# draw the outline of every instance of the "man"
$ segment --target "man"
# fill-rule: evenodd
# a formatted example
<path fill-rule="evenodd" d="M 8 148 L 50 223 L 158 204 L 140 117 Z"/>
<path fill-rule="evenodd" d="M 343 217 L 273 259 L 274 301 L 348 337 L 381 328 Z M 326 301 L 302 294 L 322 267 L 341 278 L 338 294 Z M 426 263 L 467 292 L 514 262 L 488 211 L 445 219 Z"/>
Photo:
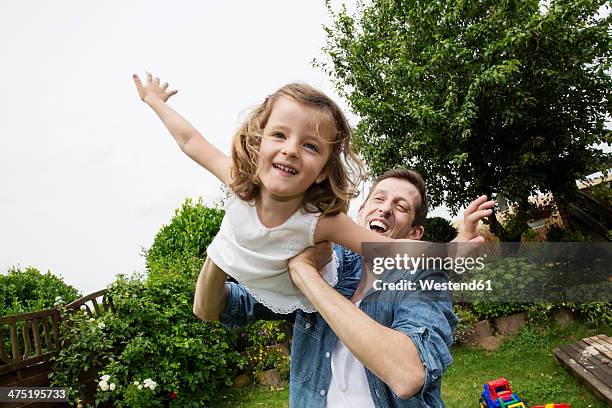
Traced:
<path fill-rule="evenodd" d="M 456 321 L 450 301 L 427 301 L 415 299 L 410 291 L 376 291 L 366 286 L 366 275 L 361 272 L 361 256 L 335 245 L 339 282 L 333 289 L 325 282 L 318 271 L 330 258 L 324 244 L 308 249 L 290 261 L 289 271 L 295 284 L 320 313 L 296 312 L 291 355 L 290 407 L 444 407 L 440 394 L 441 375 L 452 360 L 449 350 Z M 423 226 L 427 211 L 424 181 L 418 173 L 403 168 L 387 172 L 376 180 L 359 212 L 358 221 L 364 227 L 393 238 L 420 239 L 424 231 Z M 218 320 L 230 327 L 244 325 L 253 320 L 274 318 L 270 312 L 252 298 L 241 285 L 225 282 L 225 276 L 206 276 L 201 273 L 198 279 L 193 312 L 206 321 Z M 465 212 L 465 230 L 459 241 L 478 241 L 475 231 L 478 220 L 488 214 L 492 203 L 483 196 L 471 204 Z M 421 271 L 415 275 L 403 270 L 391 279 L 425 279 L 443 282 L 447 277 L 440 271 Z"/>

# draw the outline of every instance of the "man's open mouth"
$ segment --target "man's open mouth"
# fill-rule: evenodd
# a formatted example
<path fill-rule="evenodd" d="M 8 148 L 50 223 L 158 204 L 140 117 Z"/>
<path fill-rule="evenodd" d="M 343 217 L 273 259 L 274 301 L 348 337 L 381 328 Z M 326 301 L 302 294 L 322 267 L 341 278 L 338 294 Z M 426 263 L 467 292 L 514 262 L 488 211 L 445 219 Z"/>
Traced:
<path fill-rule="evenodd" d="M 388 231 L 388 226 L 381 221 L 377 220 L 374 220 L 370 222 L 369 226 L 372 231 L 379 233 L 384 233 Z"/>

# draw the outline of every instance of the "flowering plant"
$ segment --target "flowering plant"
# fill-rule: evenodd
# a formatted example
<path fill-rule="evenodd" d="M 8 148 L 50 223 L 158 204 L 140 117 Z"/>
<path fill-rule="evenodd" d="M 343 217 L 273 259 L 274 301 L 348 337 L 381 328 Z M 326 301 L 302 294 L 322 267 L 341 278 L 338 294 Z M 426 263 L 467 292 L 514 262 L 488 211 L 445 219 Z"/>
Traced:
<path fill-rule="evenodd" d="M 247 326 L 240 336 L 245 345 L 245 350 L 246 364 L 251 373 L 256 373 L 288 365 L 289 355 L 289 348 L 285 341 L 287 336 L 286 333 L 290 328 L 285 327 L 286 323 L 282 321 L 256 321 Z"/>

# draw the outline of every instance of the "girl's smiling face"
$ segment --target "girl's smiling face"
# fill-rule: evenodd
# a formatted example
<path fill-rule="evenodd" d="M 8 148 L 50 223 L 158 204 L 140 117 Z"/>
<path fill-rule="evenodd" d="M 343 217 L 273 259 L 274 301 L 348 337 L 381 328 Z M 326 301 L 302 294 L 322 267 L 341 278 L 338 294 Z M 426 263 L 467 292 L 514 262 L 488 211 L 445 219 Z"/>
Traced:
<path fill-rule="evenodd" d="M 263 131 L 263 135 L 259 149 L 258 172 L 261 183 L 261 195 L 268 194 L 275 199 L 285 201 L 302 197 L 312 184 L 322 182 L 327 177 L 326 165 L 330 155 L 334 135 L 336 131 L 332 121 L 328 115 L 314 108 L 299 103 L 287 97 L 282 97 L 275 101 Z"/>

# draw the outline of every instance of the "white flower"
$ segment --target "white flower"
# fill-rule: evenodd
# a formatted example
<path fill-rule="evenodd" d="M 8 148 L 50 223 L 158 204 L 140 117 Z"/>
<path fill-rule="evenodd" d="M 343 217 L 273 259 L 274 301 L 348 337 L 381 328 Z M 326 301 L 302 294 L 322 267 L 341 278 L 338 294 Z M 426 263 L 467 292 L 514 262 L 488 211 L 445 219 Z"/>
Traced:
<path fill-rule="evenodd" d="M 100 377 L 102 381 L 107 382 L 109 381 L 110 377 L 110 375 L 104 375 Z"/>
<path fill-rule="evenodd" d="M 114 391 L 116 387 L 117 386 L 113 383 L 110 383 L 109 387 L 111 391 Z"/>
<path fill-rule="evenodd" d="M 138 386 L 139 385 L 141 384 L 137 381 L 134 381 L 134 385 Z"/>
<path fill-rule="evenodd" d="M 89 321 L 92 322 L 95 320 L 94 318 L 90 318 Z"/>
<path fill-rule="evenodd" d="M 138 388 L 140 390 L 144 387 L 142 385 L 138 385 L 137 389 Z"/>
<path fill-rule="evenodd" d="M 157 385 L 157 383 L 151 379 L 149 378 L 148 378 L 143 381 L 145 389 L 146 388 L 150 388 L 148 389 L 154 390 Z"/>
<path fill-rule="evenodd" d="M 106 391 L 110 388 L 109 387 L 108 383 L 104 380 L 101 380 L 98 385 L 102 391 Z"/>
<path fill-rule="evenodd" d="M 62 296 L 59 296 L 59 295 L 55 298 L 55 302 L 59 302 L 63 300 Z"/>
<path fill-rule="evenodd" d="M 97 326 L 100 329 L 104 329 L 106 327 L 104 323 L 105 322 L 99 322 Z"/>

